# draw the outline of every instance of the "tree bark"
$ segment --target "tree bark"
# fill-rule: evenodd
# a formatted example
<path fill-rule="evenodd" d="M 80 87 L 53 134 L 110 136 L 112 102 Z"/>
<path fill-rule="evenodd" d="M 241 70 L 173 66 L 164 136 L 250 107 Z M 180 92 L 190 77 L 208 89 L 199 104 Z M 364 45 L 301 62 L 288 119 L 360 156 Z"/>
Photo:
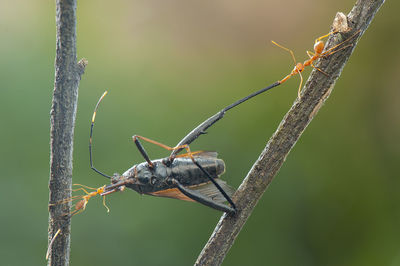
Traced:
<path fill-rule="evenodd" d="M 70 243 L 70 218 L 68 214 L 70 211 L 70 203 L 59 204 L 61 201 L 71 197 L 72 185 L 72 162 L 74 127 L 77 108 L 78 88 L 81 77 L 88 62 L 84 59 L 77 63 L 76 46 L 76 0 L 56 0 L 56 26 L 57 30 L 56 43 L 55 80 L 50 118 L 51 127 L 50 132 L 50 155 L 49 206 L 49 220 L 48 237 L 49 241 L 48 260 L 48 265 L 69 265 Z"/>
<path fill-rule="evenodd" d="M 281 122 L 278 128 L 271 138 L 233 197 L 233 201 L 237 204 L 238 212 L 235 216 L 224 214 L 221 218 L 210 238 L 197 259 L 194 265 L 220 265 L 228 252 L 241 229 L 251 214 L 258 201 L 281 167 L 290 151 L 308 125 L 317 113 L 331 93 L 336 81 L 339 77 L 344 66 L 355 48 L 358 41 L 368 27 L 377 11 L 385 0 L 358 0 L 352 10 L 343 21 L 335 20 L 333 27 L 341 33 L 330 35 L 326 45 L 326 50 L 346 39 L 351 38 L 344 46 L 349 46 L 333 54 L 319 60 L 316 67 L 322 69 L 328 76 L 314 69 L 311 74 L 302 91 L 301 98 L 296 100 Z"/>

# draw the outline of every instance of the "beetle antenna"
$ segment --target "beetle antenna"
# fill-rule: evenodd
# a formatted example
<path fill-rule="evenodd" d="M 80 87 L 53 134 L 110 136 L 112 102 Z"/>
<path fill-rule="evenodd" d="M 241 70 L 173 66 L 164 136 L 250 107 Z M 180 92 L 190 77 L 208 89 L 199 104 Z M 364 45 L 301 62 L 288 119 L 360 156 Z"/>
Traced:
<path fill-rule="evenodd" d="M 100 103 L 107 94 L 109 92 L 107 91 L 106 90 L 100 98 L 95 107 L 94 112 L 92 118 L 90 132 L 89 145 L 89 149 L 90 165 L 91 169 L 95 171 L 97 173 L 107 178 L 110 178 L 111 180 L 111 176 L 105 174 L 95 168 L 93 164 L 92 155 L 92 146 L 93 130 L 96 114 Z"/>

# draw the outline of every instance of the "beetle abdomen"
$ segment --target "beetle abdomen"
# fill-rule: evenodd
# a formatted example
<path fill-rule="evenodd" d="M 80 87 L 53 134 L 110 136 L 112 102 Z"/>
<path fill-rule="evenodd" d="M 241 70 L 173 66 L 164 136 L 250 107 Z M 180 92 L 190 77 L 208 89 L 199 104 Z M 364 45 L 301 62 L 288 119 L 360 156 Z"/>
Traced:
<path fill-rule="evenodd" d="M 176 158 L 170 167 L 170 177 L 174 178 L 179 181 L 182 185 L 187 186 L 195 185 L 200 184 L 205 182 L 209 182 L 208 178 L 201 170 L 198 166 L 194 164 L 191 158 L 187 157 L 181 158 Z M 223 160 L 214 157 L 210 157 L 196 156 L 195 158 L 196 162 L 200 164 L 213 178 L 217 178 L 225 172 L 225 164 Z"/>

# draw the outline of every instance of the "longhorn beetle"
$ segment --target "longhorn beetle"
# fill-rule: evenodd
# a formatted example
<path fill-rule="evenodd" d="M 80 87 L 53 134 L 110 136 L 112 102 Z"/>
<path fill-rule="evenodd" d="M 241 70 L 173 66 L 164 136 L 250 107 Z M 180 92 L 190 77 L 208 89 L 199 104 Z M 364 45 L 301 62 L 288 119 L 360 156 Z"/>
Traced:
<path fill-rule="evenodd" d="M 81 203 L 76 205 L 77 210 L 84 208 L 90 197 L 98 194 L 104 196 L 117 191 L 121 191 L 126 187 L 134 190 L 141 194 L 146 194 L 156 196 L 174 198 L 182 200 L 199 202 L 214 209 L 229 213 L 236 213 L 236 207 L 230 197 L 234 190 L 227 185 L 225 181 L 220 180 L 219 176 L 225 172 L 225 165 L 223 160 L 217 158 L 217 152 L 212 152 L 200 151 L 192 152 L 188 146 L 201 135 L 206 133 L 206 130 L 223 117 L 227 111 L 257 95 L 281 84 L 277 82 L 271 85 L 245 97 L 226 107 L 216 114 L 207 119 L 183 138 L 175 147 L 171 147 L 150 139 L 136 135 L 132 137 L 134 142 L 145 161 L 144 162 L 133 166 L 121 175 L 116 173 L 112 176 L 106 175 L 93 166 L 92 145 L 93 130 L 96 114 L 100 103 L 108 92 L 103 93 L 96 105 L 93 115 L 91 125 L 89 143 L 89 147 L 90 165 L 93 170 L 103 176 L 111 179 L 111 184 L 101 188 L 94 193 L 89 193 L 85 191 L 87 195 L 83 198 Z M 151 161 L 140 140 L 154 144 L 172 152 L 169 157 Z M 186 154 L 178 154 L 181 150 L 186 150 Z M 230 205 L 223 204 L 226 200 Z"/>
<path fill-rule="evenodd" d="M 76 205 L 72 215 L 84 210 L 89 199 L 96 195 L 104 196 L 117 191 L 122 191 L 127 187 L 141 193 L 156 196 L 174 198 L 189 201 L 196 201 L 212 208 L 232 214 L 236 213 L 236 206 L 230 197 L 233 193 L 233 189 L 228 186 L 225 181 L 220 180 L 219 176 L 225 172 L 225 166 L 223 160 L 217 158 L 217 152 L 194 151 L 193 153 L 188 146 L 201 135 L 206 133 L 207 129 L 223 118 L 226 112 L 240 104 L 268 90 L 278 86 L 293 76 L 299 74 L 301 80 L 298 93 L 300 99 L 300 91 L 303 80 L 301 74 L 305 67 L 310 65 L 322 73 L 328 75 L 313 65 L 314 60 L 327 56 L 352 45 L 341 46 L 356 36 L 359 31 L 346 40 L 323 52 L 324 46 L 323 39 L 337 32 L 335 31 L 315 39 L 314 53 L 306 51 L 310 58 L 303 63 L 297 63 L 291 50 L 274 42 L 274 44 L 290 52 L 295 65 L 291 73 L 280 80 L 229 105 L 203 122 L 183 138 L 174 148 L 138 135 L 133 136 L 133 140 L 139 151 L 146 161 L 133 166 L 121 175 L 116 173 L 112 176 L 106 175 L 94 167 L 92 156 L 92 143 L 94 122 L 99 105 L 107 93 L 107 91 L 103 93 L 96 105 L 92 118 L 90 131 L 89 146 L 90 165 L 93 170 L 103 176 L 111 179 L 111 184 L 99 188 L 92 192 L 85 191 L 85 185 L 78 189 L 84 191 L 86 195 L 75 197 L 68 200 L 82 199 Z M 170 151 L 170 156 L 162 159 L 152 160 L 151 161 L 140 140 L 154 144 Z M 178 155 L 182 150 L 186 150 L 185 154 Z M 223 204 L 226 200 L 230 206 Z"/>

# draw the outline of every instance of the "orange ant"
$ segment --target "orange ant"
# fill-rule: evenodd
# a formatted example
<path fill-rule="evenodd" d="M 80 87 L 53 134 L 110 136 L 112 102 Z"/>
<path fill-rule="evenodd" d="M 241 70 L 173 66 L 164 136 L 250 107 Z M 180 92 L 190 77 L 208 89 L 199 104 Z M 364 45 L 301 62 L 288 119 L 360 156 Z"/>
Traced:
<path fill-rule="evenodd" d="M 284 77 L 282 80 L 278 81 L 279 85 L 286 81 L 294 75 L 299 74 L 300 78 L 300 82 L 298 90 L 298 98 L 300 98 L 301 89 L 303 81 L 302 73 L 306 66 L 310 66 L 324 74 L 328 76 L 328 74 L 318 68 L 314 66 L 313 62 L 322 57 L 328 56 L 352 45 L 351 44 L 344 46 L 339 49 L 335 50 L 335 49 L 353 38 L 359 31 L 355 34 L 346 40 L 336 45 L 324 52 L 325 44 L 322 39 L 326 38 L 333 34 L 337 33 L 339 31 L 333 31 L 329 33 L 320 37 L 315 40 L 314 48 L 314 52 L 306 51 L 309 59 L 302 63 L 300 62 L 296 63 L 296 60 L 293 51 L 273 41 L 272 43 L 281 48 L 289 52 L 291 55 L 294 62 L 295 66 L 291 73 Z"/>
<path fill-rule="evenodd" d="M 81 199 L 75 205 L 75 210 L 71 213 L 71 217 L 72 216 L 81 212 L 84 211 L 89 200 L 91 198 L 104 192 L 105 186 L 105 185 L 96 189 L 97 188 L 93 188 L 83 185 L 79 184 L 73 184 L 81 187 L 72 191 L 76 191 L 80 190 L 87 194 L 85 195 L 81 195 L 73 197 L 71 198 L 76 199 Z M 108 207 L 105 202 L 105 196 L 103 196 L 103 205 L 107 210 L 108 213 L 110 211 Z M 85 189 L 91 189 L 95 191 L 89 192 Z"/>
<path fill-rule="evenodd" d="M 81 195 L 73 196 L 70 198 L 63 200 L 57 203 L 65 203 L 74 201 L 78 200 L 72 208 L 74 210 L 70 212 L 71 217 L 85 210 L 89 200 L 93 197 L 99 195 L 103 196 L 103 205 L 107 210 L 108 213 L 110 210 L 106 204 L 105 201 L 105 196 L 104 194 L 106 185 L 103 186 L 98 188 L 94 188 L 90 187 L 80 184 L 72 184 L 76 186 L 80 186 L 82 187 L 72 190 L 75 191 L 82 191 L 86 194 L 85 195 Z M 109 194 L 116 191 L 117 190 L 113 191 L 110 191 L 106 194 Z M 94 190 L 91 192 L 87 191 L 89 190 Z M 122 187 L 121 189 L 118 190 L 122 190 Z"/>
<path fill-rule="evenodd" d="M 99 195 L 103 196 L 103 204 L 107 211 L 108 212 L 110 211 L 108 207 L 105 202 L 105 195 L 101 194 L 105 192 L 105 189 L 106 185 L 103 186 L 98 188 L 94 188 L 79 184 L 72 184 L 77 186 L 81 186 L 82 187 L 72 190 L 73 191 L 78 191 L 80 190 L 87 194 L 85 195 L 81 195 L 73 196 L 70 198 L 61 201 L 56 203 L 56 204 L 65 203 L 77 200 L 80 200 L 74 204 L 76 206 L 71 209 L 75 209 L 69 213 L 70 217 L 71 217 L 79 213 L 84 211 L 89 200 L 91 198 L 97 195 Z M 58 235 L 61 233 L 61 229 L 58 229 L 52 238 L 49 244 L 46 254 L 46 260 L 48 260 L 52 247 L 53 244 Z M 108 192 L 107 194 L 117 191 L 116 189 L 113 190 Z M 89 192 L 88 193 L 88 189 L 94 190 L 95 191 Z M 122 191 L 123 188 L 118 189 Z M 53 205 L 55 204 L 50 204 Z"/>

